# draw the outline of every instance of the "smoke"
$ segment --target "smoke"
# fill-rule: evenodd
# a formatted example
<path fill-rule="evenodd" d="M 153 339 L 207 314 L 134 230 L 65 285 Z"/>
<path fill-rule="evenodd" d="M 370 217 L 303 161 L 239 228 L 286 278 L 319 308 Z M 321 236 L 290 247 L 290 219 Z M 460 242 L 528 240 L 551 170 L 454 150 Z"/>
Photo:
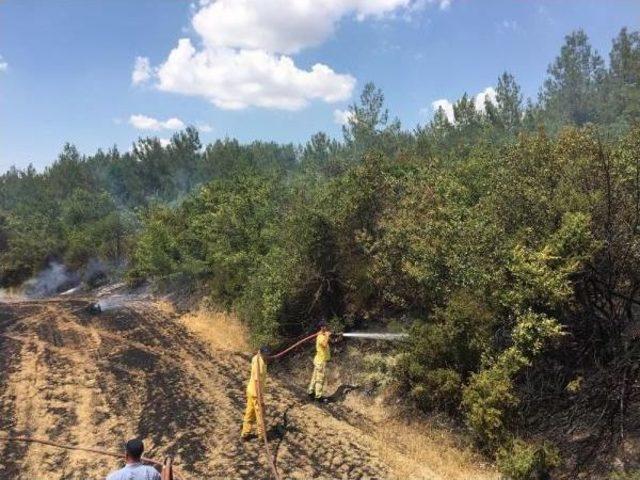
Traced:
<path fill-rule="evenodd" d="M 40 272 L 35 277 L 23 283 L 22 290 L 26 296 L 34 298 L 45 297 L 70 288 L 77 284 L 79 281 L 78 275 L 68 270 L 63 264 L 53 261 L 48 267 Z"/>
<path fill-rule="evenodd" d="M 96 304 L 102 312 L 119 308 L 125 307 L 129 304 L 142 298 L 140 295 L 126 294 L 116 294 L 98 300 Z"/>
<path fill-rule="evenodd" d="M 19 301 L 25 299 L 21 292 L 11 288 L 7 289 L 0 288 L 0 302 L 8 302 Z"/>
<path fill-rule="evenodd" d="M 83 282 L 91 287 L 95 287 L 106 282 L 108 277 L 109 268 L 100 260 L 96 258 L 91 258 L 88 262 L 84 269 L 82 276 Z"/>

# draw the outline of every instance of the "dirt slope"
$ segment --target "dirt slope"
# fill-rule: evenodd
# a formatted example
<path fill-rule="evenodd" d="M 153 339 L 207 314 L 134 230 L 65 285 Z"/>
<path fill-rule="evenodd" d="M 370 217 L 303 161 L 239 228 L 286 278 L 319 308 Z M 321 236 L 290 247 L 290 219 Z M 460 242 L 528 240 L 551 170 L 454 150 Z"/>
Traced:
<path fill-rule="evenodd" d="M 119 451 L 124 439 L 136 435 L 145 438 L 148 456 L 160 458 L 166 453 L 174 454 L 183 474 L 192 479 L 270 479 L 265 457 L 259 442 L 244 444 L 238 440 L 244 401 L 244 392 L 249 355 L 222 349 L 213 349 L 194 336 L 171 314 L 150 303 L 136 302 L 123 309 L 109 311 L 93 316 L 85 311 L 90 301 L 83 298 L 45 301 L 0 303 L 0 431 L 44 437 L 57 441 Z M 395 477 L 371 445 L 371 437 L 364 419 L 340 404 L 321 407 L 307 403 L 302 389 L 271 376 L 267 396 L 268 424 L 283 433 L 272 444 L 282 476 L 288 479 L 389 479 Z M 74 479 L 103 478 L 111 470 L 120 466 L 116 459 L 31 444 L 8 444 L 0 441 L 0 479 Z M 419 478 L 432 478 L 423 472 Z"/>

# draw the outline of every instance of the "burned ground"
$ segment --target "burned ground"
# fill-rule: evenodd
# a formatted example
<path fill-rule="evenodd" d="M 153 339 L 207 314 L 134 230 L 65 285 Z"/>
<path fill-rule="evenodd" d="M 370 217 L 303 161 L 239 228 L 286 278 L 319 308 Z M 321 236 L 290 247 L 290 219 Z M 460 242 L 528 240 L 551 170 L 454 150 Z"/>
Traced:
<path fill-rule="evenodd" d="M 158 458 L 171 453 L 187 478 L 196 479 L 235 478 L 270 479 L 269 468 L 261 445 L 256 441 L 244 445 L 239 439 L 249 354 L 223 350 L 213 350 L 191 334 L 169 313 L 165 313 L 149 302 L 137 302 L 123 308 L 92 315 L 88 310 L 89 300 L 66 299 L 57 301 L 0 303 L 0 357 L 4 365 L 0 372 L 0 432 L 30 435 L 65 443 L 97 447 L 118 452 L 125 439 L 137 435 L 145 438 L 148 456 Z M 356 414 L 338 404 L 321 407 L 306 402 L 304 390 L 272 375 L 266 397 L 268 423 L 274 438 L 272 445 L 283 479 L 326 478 L 386 479 L 393 477 L 370 444 L 365 422 Z M 10 479 L 74 479 L 101 478 L 120 465 L 116 459 L 39 445 L 1 442 L 0 477 Z"/>

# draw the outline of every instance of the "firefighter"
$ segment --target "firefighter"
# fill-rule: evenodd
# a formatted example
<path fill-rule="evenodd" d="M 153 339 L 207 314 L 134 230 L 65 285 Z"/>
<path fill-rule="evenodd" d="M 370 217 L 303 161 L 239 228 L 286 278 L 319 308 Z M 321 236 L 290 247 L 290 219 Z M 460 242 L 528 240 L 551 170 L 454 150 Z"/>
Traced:
<path fill-rule="evenodd" d="M 314 367 L 313 373 L 308 388 L 308 396 L 316 401 L 323 403 L 328 403 L 328 398 L 323 396 L 326 370 L 326 365 L 330 358 L 330 351 L 329 342 L 331 334 L 325 322 L 320 323 L 320 331 L 316 338 L 316 353 L 313 361 Z"/>
<path fill-rule="evenodd" d="M 241 439 L 247 441 L 254 437 L 252 434 L 252 426 L 256 422 L 258 434 L 262 440 L 265 434 L 263 427 L 263 418 L 264 406 L 259 391 L 264 395 L 267 375 L 267 361 L 270 351 L 268 347 L 262 346 L 259 350 L 253 357 L 251 361 L 251 369 L 250 378 L 246 390 L 247 402 L 243 420 Z"/>

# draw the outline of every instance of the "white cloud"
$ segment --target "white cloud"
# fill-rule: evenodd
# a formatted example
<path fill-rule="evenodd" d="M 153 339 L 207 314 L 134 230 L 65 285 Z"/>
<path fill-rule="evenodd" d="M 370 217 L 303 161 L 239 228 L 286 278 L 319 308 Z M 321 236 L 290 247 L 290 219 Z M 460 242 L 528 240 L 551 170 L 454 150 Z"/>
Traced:
<path fill-rule="evenodd" d="M 355 79 L 347 74 L 336 74 L 328 65 L 316 64 L 309 70 L 298 69 L 290 57 L 271 54 L 262 50 L 238 50 L 226 48 L 209 48 L 197 51 L 189 39 L 181 39 L 164 63 L 158 67 L 158 81 L 157 88 L 164 91 L 204 97 L 220 108 L 235 110 L 253 106 L 291 110 L 297 110 L 307 105 L 311 100 L 318 99 L 328 102 L 342 101 L 349 98 L 355 85 Z"/>
<path fill-rule="evenodd" d="M 166 148 L 171 142 L 170 139 L 164 138 L 160 138 L 158 139 L 162 147 Z"/>
<path fill-rule="evenodd" d="M 204 123 L 202 124 L 198 124 L 198 126 L 197 127 L 199 131 L 204 133 L 208 133 L 213 131 L 213 127 L 211 125 Z"/>
<path fill-rule="evenodd" d="M 449 100 L 445 99 L 440 99 L 435 101 L 431 104 L 433 111 L 436 112 L 440 108 L 442 108 L 449 122 L 454 123 L 455 120 L 453 108 L 453 104 Z"/>
<path fill-rule="evenodd" d="M 146 57 L 142 57 L 138 56 L 135 60 L 134 69 L 132 73 L 132 84 L 137 85 L 146 82 L 151 79 L 152 75 L 152 70 L 149 59 Z"/>
<path fill-rule="evenodd" d="M 474 103 L 476 110 L 481 112 L 485 112 L 485 100 L 488 100 L 495 105 L 496 101 L 496 90 L 492 87 L 488 87 L 479 93 L 474 97 Z"/>
<path fill-rule="evenodd" d="M 141 130 L 150 130 L 154 131 L 167 130 L 176 130 L 184 128 L 185 124 L 179 119 L 174 117 L 170 118 L 165 121 L 161 121 L 154 118 L 139 114 L 135 115 L 131 115 L 128 122 L 135 128 Z"/>
<path fill-rule="evenodd" d="M 485 99 L 489 100 L 492 103 L 496 104 L 496 93 L 494 87 L 487 87 L 473 97 L 474 106 L 477 111 L 485 113 Z M 432 102 L 431 105 L 431 110 L 434 114 L 439 108 L 443 108 L 445 114 L 450 123 L 455 123 L 455 118 L 453 106 L 453 102 L 443 98 Z M 425 108 L 420 110 L 420 112 L 426 114 L 429 110 Z"/>
<path fill-rule="evenodd" d="M 349 110 L 343 110 L 337 109 L 333 111 L 333 119 L 335 124 L 342 125 L 346 125 L 349 121 L 349 120 L 353 118 L 353 112 Z"/>
<path fill-rule="evenodd" d="M 291 56 L 306 48 L 319 45 L 331 36 L 342 18 L 350 16 L 362 21 L 368 18 L 379 18 L 403 13 L 410 14 L 430 3 L 438 4 L 441 9 L 447 8 L 452 0 L 218 0 L 193 3 L 192 27 L 199 37 L 197 42 L 182 37 L 163 63 L 154 69 L 145 57 L 138 57 L 131 80 L 135 84 L 153 79 L 155 88 L 168 92 L 203 97 L 221 109 L 243 109 L 251 106 L 289 110 L 297 110 L 316 100 L 332 103 L 350 98 L 356 83 L 355 78 L 347 73 L 338 73 L 324 63 L 317 63 L 309 69 L 298 68 Z"/>
<path fill-rule="evenodd" d="M 379 17 L 397 10 L 410 8 L 418 0 L 219 0 L 200 9 L 194 17 L 192 23 L 195 30 L 209 47 L 225 47 L 259 49 L 274 53 L 296 53 L 305 48 L 318 45 L 331 36 L 341 18 L 348 15 L 354 15 L 360 20 L 370 17 Z"/>
<path fill-rule="evenodd" d="M 518 29 L 518 25 L 517 21 L 513 20 L 506 20 L 506 19 L 502 21 L 501 26 L 503 30 L 510 30 L 515 31 Z"/>
<path fill-rule="evenodd" d="M 451 6 L 452 0 L 430 0 L 430 1 L 438 3 L 440 9 L 442 10 L 446 10 Z"/>
<path fill-rule="evenodd" d="M 3 72 L 7 70 L 8 68 L 8 63 L 5 61 L 4 60 L 2 55 L 0 55 L 0 72 Z"/>

